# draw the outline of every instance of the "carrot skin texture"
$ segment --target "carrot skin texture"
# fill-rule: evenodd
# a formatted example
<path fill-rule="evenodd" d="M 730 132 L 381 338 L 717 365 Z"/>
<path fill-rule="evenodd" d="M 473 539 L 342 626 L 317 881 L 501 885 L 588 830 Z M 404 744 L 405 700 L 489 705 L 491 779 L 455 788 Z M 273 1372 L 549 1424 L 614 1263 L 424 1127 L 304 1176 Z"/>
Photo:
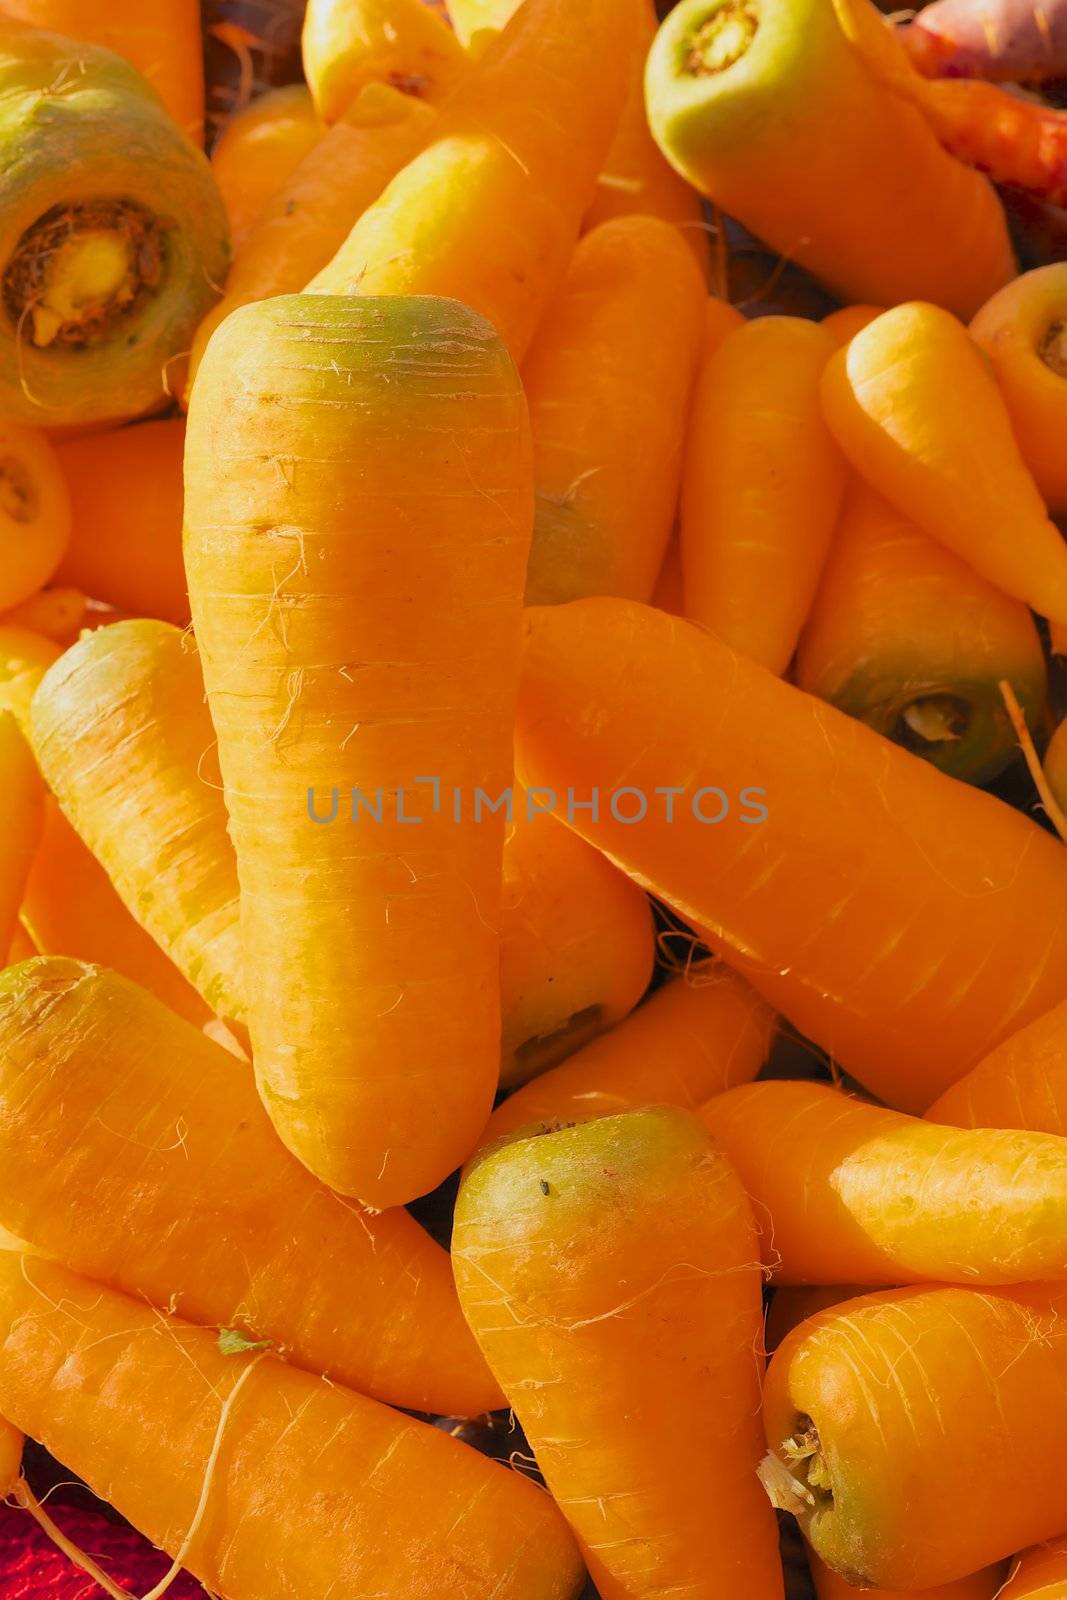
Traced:
<path fill-rule="evenodd" d="M 27 879 L 21 911 L 22 919 L 37 949 L 45 954 L 99 963 L 147 990 L 174 1013 L 199 1027 L 212 1015 L 206 1004 L 157 944 L 134 919 L 120 899 L 105 870 L 80 839 L 50 795 L 46 796 L 42 836 Z"/>
<path fill-rule="evenodd" d="M 774 1030 L 773 1012 L 743 980 L 712 963 L 707 971 L 697 967 L 662 987 L 627 1018 L 503 1101 L 489 1118 L 479 1148 L 534 1123 L 549 1126 L 665 1103 L 695 1112 L 713 1095 L 753 1079 L 766 1060 Z"/>
<path fill-rule="evenodd" d="M 767 1266 L 773 1280 L 793 1285 L 854 1284 L 886 1287 L 924 1281 L 994 1286 L 1067 1278 L 1067 1143 L 1045 1134 L 994 1129 L 961 1130 L 906 1116 L 850 1098 L 822 1084 L 770 1081 L 739 1087 L 708 1102 L 699 1115 L 715 1141 L 738 1172 L 763 1227 Z"/>
<path fill-rule="evenodd" d="M 387 83 L 431 105 L 446 99 L 467 68 L 466 54 L 447 22 L 422 0 L 308 0 L 302 34 L 302 56 L 305 74 L 319 114 L 328 125 L 338 120 L 367 83 Z"/>
<path fill-rule="evenodd" d="M 1002 1587 L 1005 1571 L 1004 1564 L 998 1564 L 948 1583 L 919 1591 L 920 1600 L 1002 1600 L 1007 1592 Z M 857 1593 L 865 1594 L 868 1600 L 911 1600 L 916 1591 L 892 1591 L 880 1588 L 858 1591 L 838 1574 L 821 1562 L 815 1552 L 809 1552 L 809 1561 L 817 1600 L 856 1600 Z"/>
<path fill-rule="evenodd" d="M 1049 516 L 1015 442 L 1009 413 L 981 353 L 959 322 L 937 307 L 916 303 L 895 307 L 869 325 L 829 362 L 823 380 L 823 403 L 828 425 L 857 474 L 915 524 L 942 543 L 998 588 L 1058 622 L 1067 621 L 1067 544 Z"/>
<path fill-rule="evenodd" d="M 56 451 L 72 497 L 72 538 L 55 574 L 55 582 L 72 586 L 119 609 L 185 626 L 190 616 L 181 545 L 182 505 L 182 462 L 185 433 L 184 421 L 168 419 L 69 441 L 57 440 Z"/>
<path fill-rule="evenodd" d="M 3 826 L 0 832 L 0 953 L 7 954 L 18 929 L 18 914 L 43 825 L 43 786 L 31 752 L 10 711 L 0 711 L 0 793 L 3 797 Z"/>
<path fill-rule="evenodd" d="M 851 483 L 814 604 L 800 640 L 795 679 L 801 688 L 833 703 L 956 778 L 975 783 L 989 782 L 1019 756 L 1018 741 L 999 684 L 1010 682 L 1032 729 L 1042 729 L 1047 715 L 1047 670 L 1040 637 L 1029 609 L 998 590 L 860 482 Z"/>
<path fill-rule="evenodd" d="M 918 1113 L 997 1042 L 1062 998 L 1067 980 L 1067 934 L 1061 913 L 1067 863 L 1063 847 L 1026 818 L 986 794 L 956 783 L 865 727 L 751 664 L 693 625 L 631 602 L 602 599 L 529 610 L 516 750 L 521 780 L 585 798 L 598 785 L 602 798 L 600 820 L 575 810 L 573 826 L 690 923 L 783 1014 L 881 1098 L 901 1109 Z M 616 820 L 608 803 L 617 786 L 637 787 L 647 799 L 648 813 L 639 827 Z M 656 789 L 681 786 L 671 823 Z M 624 796 L 622 814 L 632 817 L 638 805 Z"/>
<path fill-rule="evenodd" d="M 186 1567 L 209 1588 L 234 1600 L 291 1600 L 294 1595 L 367 1593 L 378 1582 L 388 1593 L 426 1600 L 445 1594 L 470 1600 L 571 1600 L 580 1586 L 582 1567 L 566 1527 L 543 1491 L 439 1430 L 265 1355 L 246 1380 L 220 1430 L 223 1407 L 253 1358 L 220 1354 L 216 1332 L 171 1318 L 52 1264 L 7 1251 L 0 1255 L 0 1402 L 154 1543 L 174 1555 L 192 1527 L 213 1443 L 222 1437 L 203 1519 L 187 1553 Z"/>
<path fill-rule="evenodd" d="M 245 1012 L 238 887 L 233 854 L 225 835 L 226 816 L 210 718 L 204 703 L 203 680 L 194 640 L 168 623 L 133 619 L 87 634 L 63 655 L 38 686 L 31 712 L 32 743 L 41 771 L 78 834 L 104 868 L 125 905 L 200 994 L 212 1012 L 240 1022 Z"/>
<path fill-rule="evenodd" d="M 963 1127 L 1018 1128 L 1067 1136 L 1067 1002 L 1048 1011 L 1002 1042 L 930 1106 L 926 1114 L 931 1121 Z"/>
<path fill-rule="evenodd" d="M 1067 1417 L 1067 1341 L 1063 1337 L 1067 1295 L 1062 1287 L 1033 1286 L 1024 1290 L 994 1292 L 958 1288 L 902 1289 L 866 1296 L 816 1316 L 789 1335 L 769 1365 L 763 1419 L 769 1447 L 795 1475 L 805 1469 L 782 1445 L 812 1424 L 829 1488 L 798 1509 L 804 1533 L 825 1562 L 856 1582 L 912 1591 L 954 1581 L 1041 1539 L 1052 1538 L 1067 1516 L 1067 1497 L 1061 1476 L 1049 1470 Z"/>
<path fill-rule="evenodd" d="M 783 256 L 809 270 L 842 299 L 888 305 L 908 298 L 930 298 L 967 317 L 1015 272 L 1003 211 L 989 182 L 945 153 L 917 110 L 871 79 L 864 61 L 847 40 L 831 6 L 812 0 L 761 0 L 754 29 L 750 7 L 731 34 L 716 35 L 724 16 L 729 29 L 735 14 L 722 0 L 682 0 L 662 26 L 648 60 L 646 98 L 652 131 L 668 159 L 691 183 Z M 722 52 L 719 61 L 702 59 L 704 50 Z"/>
<path fill-rule="evenodd" d="M 237 1328 L 253 1339 L 269 1339 L 295 1363 L 382 1400 L 420 1410 L 472 1415 L 500 1403 L 500 1395 L 460 1315 L 447 1255 L 402 1208 L 372 1216 L 342 1204 L 281 1147 L 257 1098 L 252 1072 L 136 986 L 101 968 L 59 958 L 40 958 L 0 974 L 0 1169 L 12 1175 L 2 1202 L 4 1226 L 86 1276 L 199 1323 Z"/>
<path fill-rule="evenodd" d="M 270 200 L 289 179 L 325 133 L 305 85 L 288 85 L 260 96 L 227 123 L 211 153 L 211 168 L 226 206 L 235 256 Z"/>
<path fill-rule="evenodd" d="M 40 29 L 112 50 L 123 57 L 147 79 L 176 123 L 197 144 L 203 140 L 204 96 L 203 61 L 198 0 L 153 0 L 149 7 L 136 0 L 5 0 L 4 15 Z"/>
<path fill-rule="evenodd" d="M 526 590 L 527 604 L 551 604 L 595 594 L 615 594 L 641 600 L 650 599 L 674 522 L 681 477 L 683 439 L 705 315 L 706 289 L 676 230 L 654 217 L 632 216 L 608 222 L 578 243 L 564 287 L 544 319 L 523 368 L 533 434 L 537 508 Z"/>
<path fill-rule="evenodd" d="M 637 1600 L 663 1594 L 674 1586 L 698 1600 L 735 1592 L 740 1581 L 753 1600 L 781 1600 L 782 1582 L 773 1518 L 757 1482 L 761 1307 L 754 1224 L 740 1185 L 694 1118 L 672 1108 L 624 1114 L 494 1146 L 478 1157 L 463 1180 L 457 1205 L 452 1257 L 463 1308 L 529 1439 L 553 1496 L 575 1530 L 602 1600 Z"/>
<path fill-rule="evenodd" d="M 998 1600 L 1055 1600 L 1067 1579 L 1067 1537 L 1058 1537 L 1050 1541 L 1024 1551 L 1013 1564 L 1009 1580 L 998 1593 Z"/>
<path fill-rule="evenodd" d="M 971 336 L 985 352 L 1011 418 L 1019 449 L 1048 507 L 1056 513 L 1067 512 L 1067 471 L 1062 442 L 1067 416 L 1067 263 L 1056 262 L 1024 274 L 992 297 L 970 322 Z"/>
<path fill-rule="evenodd" d="M 845 480 L 844 461 L 823 420 L 819 397 L 822 372 L 834 349 L 832 337 L 815 324 L 796 318 L 769 317 L 757 319 L 726 338 L 702 371 L 690 417 L 682 495 L 680 529 L 686 614 L 742 653 L 780 674 L 787 669 L 813 601 L 841 506 Z"/>
<path fill-rule="evenodd" d="M 500 1068 L 499 925 L 504 814 L 473 815 L 475 788 L 497 797 L 511 782 L 512 721 L 521 643 L 521 598 L 532 523 L 532 474 L 527 413 L 520 381 L 499 339 L 474 311 L 440 299 L 300 296 L 242 308 L 216 333 L 194 389 L 187 436 L 185 553 L 196 628 L 237 858 L 250 1032 L 261 1093 L 282 1138 L 325 1182 L 379 1209 L 430 1190 L 469 1154 L 489 1112 Z M 391 797 L 380 822 L 354 806 L 354 792 Z M 417 573 L 396 557 L 405 547 L 420 551 Z M 433 811 L 428 776 L 440 783 L 440 810 Z M 463 821 L 453 818 L 453 789 L 461 795 Z"/>
<path fill-rule="evenodd" d="M 518 362 L 523 359 L 545 309 L 562 282 L 622 109 L 640 42 L 643 0 L 589 0 L 579 9 L 566 0 L 527 0 L 500 34 L 491 40 L 444 109 L 434 139 L 397 177 L 358 221 L 340 251 L 307 286 L 312 293 L 378 295 L 441 295 L 463 301 L 487 317 Z"/>

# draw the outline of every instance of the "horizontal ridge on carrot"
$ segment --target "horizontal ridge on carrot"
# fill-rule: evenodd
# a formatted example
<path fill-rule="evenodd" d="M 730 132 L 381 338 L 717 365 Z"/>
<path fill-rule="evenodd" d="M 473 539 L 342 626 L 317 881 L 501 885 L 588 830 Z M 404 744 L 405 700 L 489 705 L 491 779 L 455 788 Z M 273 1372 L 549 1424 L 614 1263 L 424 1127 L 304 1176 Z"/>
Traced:
<path fill-rule="evenodd" d="M 818 1083 L 769 1081 L 738 1087 L 708 1102 L 700 1118 L 739 1174 L 763 1229 L 766 1264 L 774 1280 L 796 1285 L 843 1284 L 887 1286 L 926 1281 L 993 1286 L 1067 1278 L 1067 1140 L 1033 1132 L 941 1126 L 867 1104 Z"/>
<path fill-rule="evenodd" d="M 581 1585 L 581 1563 L 566 1526 L 542 1490 L 437 1429 L 277 1360 L 273 1353 L 224 1354 L 216 1331 L 171 1318 L 53 1264 L 0 1251 L 0 1408 L 56 1455 L 150 1539 L 227 1600 L 291 1600 L 296 1595 L 356 1594 L 448 1595 L 457 1600 L 573 1600 Z"/>
<path fill-rule="evenodd" d="M 594 786 L 601 797 L 599 818 L 572 805 L 573 826 L 697 928 L 783 1014 L 869 1088 L 900 1109 L 919 1112 L 1000 1040 L 1062 998 L 1067 983 L 1066 854 L 1061 843 L 995 798 L 950 779 L 854 720 L 776 678 L 693 625 L 629 601 L 600 599 L 529 610 L 516 751 L 522 781 L 588 802 Z"/>
<path fill-rule="evenodd" d="M 186 441 L 186 562 L 194 619 L 237 860 L 250 1034 L 260 1091 L 282 1138 L 324 1182 L 378 1209 L 432 1190 L 472 1149 L 491 1107 L 500 1068 L 499 933 L 504 812 L 474 815 L 475 788 L 495 800 L 511 781 L 513 712 L 521 643 L 521 600 L 533 518 L 528 412 L 518 376 L 499 337 L 471 309 L 440 298 L 289 296 L 242 308 L 215 333 L 193 390 Z M 272 412 L 270 453 L 263 452 L 263 410 Z M 454 820 L 452 791 L 459 790 L 466 810 Z"/>
<path fill-rule="evenodd" d="M 233 1327 L 251 1341 L 267 1339 L 290 1360 L 381 1399 L 420 1410 L 473 1414 L 499 1403 L 499 1394 L 460 1316 L 447 1255 L 402 1208 L 374 1216 L 342 1204 L 283 1149 L 257 1099 L 251 1071 L 135 986 L 97 966 L 42 957 L 0 974 L 0 1168 L 5 1174 L 0 1223 L 76 1271 L 199 1323 Z"/>

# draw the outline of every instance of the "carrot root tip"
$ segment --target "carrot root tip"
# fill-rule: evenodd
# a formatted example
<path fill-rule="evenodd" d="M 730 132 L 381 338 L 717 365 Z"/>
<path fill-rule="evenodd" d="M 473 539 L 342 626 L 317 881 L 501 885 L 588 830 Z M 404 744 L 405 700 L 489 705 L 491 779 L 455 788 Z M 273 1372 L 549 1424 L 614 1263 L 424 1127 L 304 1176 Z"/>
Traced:
<path fill-rule="evenodd" d="M 1053 322 L 1046 331 L 1038 345 L 1038 354 L 1041 361 L 1059 377 L 1067 377 L 1067 319 L 1061 318 Z"/>

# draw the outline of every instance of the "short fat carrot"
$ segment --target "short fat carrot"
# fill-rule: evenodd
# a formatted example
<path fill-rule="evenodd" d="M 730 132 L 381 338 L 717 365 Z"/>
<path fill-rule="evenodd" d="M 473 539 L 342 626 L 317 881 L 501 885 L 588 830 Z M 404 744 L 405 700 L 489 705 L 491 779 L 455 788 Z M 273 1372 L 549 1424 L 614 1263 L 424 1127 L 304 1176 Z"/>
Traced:
<path fill-rule="evenodd" d="M 429 104 L 438 104 L 450 94 L 468 66 L 464 50 L 446 21 L 424 0 L 308 0 L 302 34 L 302 55 L 305 74 L 319 114 L 328 125 L 336 121 L 368 83 L 384 83 Z"/>
<path fill-rule="evenodd" d="M 667 157 L 691 183 L 785 257 L 805 267 L 843 299 L 887 305 L 908 298 L 928 298 L 968 316 L 1015 272 L 1003 211 L 988 181 L 945 152 L 917 112 L 872 78 L 862 56 L 851 47 L 831 6 L 820 0 L 682 0 L 663 24 L 649 59 L 646 87 L 651 128 Z"/>
<path fill-rule="evenodd" d="M 43 432 L 0 421 L 0 612 L 26 601 L 51 578 L 69 541 L 71 525 L 70 497 L 53 447 Z"/>
<path fill-rule="evenodd" d="M 823 379 L 823 405 L 828 424 L 857 474 L 923 531 L 946 546 L 992 584 L 1058 622 L 1067 621 L 1067 544 L 1049 517 L 1016 443 L 1009 413 L 980 350 L 954 317 L 930 304 L 897 305 L 868 326 L 830 360 Z"/>
<path fill-rule="evenodd" d="M 90 437 L 58 441 L 56 450 L 71 495 L 72 525 L 70 542 L 56 572 L 56 581 L 76 588 L 119 609 L 180 624 L 188 622 L 189 608 L 181 545 L 182 503 L 182 463 L 185 431 L 183 420 L 170 419 L 148 422 Z"/>
<path fill-rule="evenodd" d="M 3 826 L 0 832 L 0 954 L 5 959 L 18 929 L 18 917 L 27 879 L 38 844 L 43 823 L 43 786 L 31 752 L 11 712 L 0 710 L 0 792 L 3 796 Z"/>
<path fill-rule="evenodd" d="M 922 1589 L 917 1600 L 1002 1600 L 1006 1593 L 1003 1586 L 1006 1567 L 1000 1563 L 943 1585 Z M 815 1553 L 810 1552 L 810 1567 L 817 1600 L 856 1600 L 858 1591 L 843 1577 L 824 1564 Z M 860 1591 L 867 1596 L 867 1600 L 915 1600 L 915 1591 L 868 1589 Z"/>
<path fill-rule="evenodd" d="M 1063 461 L 1062 438 L 1067 422 L 1067 263 L 1056 262 L 1024 274 L 995 295 L 973 318 L 970 334 L 987 355 L 1011 419 L 1019 449 L 1048 506 L 1055 512 L 1067 512 L 1067 464 Z"/>
<path fill-rule="evenodd" d="M 526 0 L 506 27 L 486 46 L 449 101 L 433 139 L 362 216 L 334 258 L 307 286 L 314 294 L 444 295 L 471 305 L 494 326 L 517 361 L 525 355 L 542 314 L 565 277 L 569 259 L 622 110 L 641 39 L 644 0 L 588 0 L 579 8 L 569 0 Z"/>
<path fill-rule="evenodd" d="M 536 810 L 537 797 L 516 791 L 503 856 L 500 962 L 502 1021 L 500 1085 L 510 1089 L 547 1070 L 628 1014 L 648 989 L 655 957 L 654 925 L 644 891 L 558 820 Z"/>
<path fill-rule="evenodd" d="M 129 620 L 84 635 L 45 676 L 36 693 L 31 714 L 32 742 L 42 773 L 77 832 L 106 871 L 123 902 L 198 991 L 212 1012 L 241 1021 L 245 1011 L 236 868 L 225 834 L 225 811 L 210 719 L 204 700 L 203 678 L 194 640 L 178 629 L 157 620 Z"/>
<path fill-rule="evenodd" d="M 680 524 L 685 612 L 742 653 L 781 674 L 788 666 L 815 595 L 841 504 L 845 480 L 844 460 L 823 419 L 819 395 L 823 370 L 834 349 L 833 338 L 817 325 L 799 318 L 767 317 L 750 322 L 727 337 L 702 370 L 688 426 Z"/>
<path fill-rule="evenodd" d="M 137 923 L 121 901 L 104 868 L 89 851 L 49 795 L 46 800 L 42 836 L 28 877 L 21 910 L 22 919 L 38 951 L 103 964 L 148 990 L 175 1013 L 200 1027 L 211 1015 L 210 1009 L 155 941 Z"/>
<path fill-rule="evenodd" d="M 641 1600 L 675 1591 L 703 1600 L 741 1592 L 755 1600 L 780 1600 L 783 1587 L 773 1520 L 758 1483 L 761 1303 L 754 1223 L 738 1181 L 693 1116 L 673 1108 L 626 1113 L 498 1145 L 479 1156 L 464 1178 L 457 1203 L 453 1257 L 460 1298 L 471 1326 L 525 1431 L 556 1502 L 575 1529 L 601 1600 Z"/>
<path fill-rule="evenodd" d="M 236 255 L 269 201 L 292 176 L 306 155 L 318 144 L 325 131 L 306 85 L 289 85 L 266 92 L 229 120 L 211 152 L 211 168 L 226 206 L 233 249 Z"/>
<path fill-rule="evenodd" d="M 257 1098 L 252 1072 L 136 986 L 101 968 L 60 958 L 40 958 L 0 974 L 0 1171 L 6 1172 L 0 1222 L 72 1269 L 193 1321 L 235 1328 L 250 1341 L 269 1340 L 293 1362 L 378 1398 L 416 1409 L 471 1415 L 499 1403 L 499 1395 L 460 1314 L 447 1255 L 402 1208 L 372 1216 L 340 1203 L 280 1145 Z"/>
<path fill-rule="evenodd" d="M 581 1565 L 567 1528 L 542 1490 L 442 1431 L 278 1360 L 273 1353 L 224 1354 L 216 1332 L 170 1317 L 49 1263 L 9 1251 L 0 1255 L 0 1408 L 86 1480 L 90 1487 L 209 1588 L 236 1600 L 289 1600 L 293 1595 L 386 1593 L 416 1597 L 455 1596 L 457 1600 L 571 1600 L 581 1586 Z"/>
<path fill-rule="evenodd" d="M 122 56 L 148 80 L 177 125 L 197 143 L 203 141 L 204 83 L 199 0 L 153 0 L 149 7 L 134 0 L 4 0 L 5 15 L 46 31 L 107 48 Z"/>
<path fill-rule="evenodd" d="M 920 1111 L 1001 1039 L 1061 999 L 1067 984 L 1067 935 L 1060 908 L 1067 885 L 1067 855 L 1059 842 L 995 798 L 955 782 L 871 730 L 778 679 L 695 626 L 633 602 L 603 599 L 528 610 L 526 652 L 518 716 L 517 763 L 522 781 L 587 801 L 594 786 L 600 796 L 599 817 L 573 807 L 573 826 L 698 929 L 781 1012 L 877 1094 L 904 1110 Z"/>
<path fill-rule="evenodd" d="M 239 306 L 283 294 L 298 292 L 327 264 L 344 243 L 353 224 L 427 142 L 436 126 L 436 111 L 389 85 L 368 85 L 269 199 L 237 249 L 222 298 L 197 325 L 189 366 L 191 384 L 213 331 Z"/>
<path fill-rule="evenodd" d="M 935 1101 L 926 1113 L 930 1120 L 961 1127 L 1020 1128 L 1067 1136 L 1067 1002 L 1054 1007 L 1001 1043 Z"/>
<path fill-rule="evenodd" d="M 795 679 L 801 688 L 835 704 L 956 778 L 977 783 L 989 782 L 1018 757 L 1018 740 L 999 685 L 1009 681 L 1032 729 L 1041 729 L 1047 714 L 1047 671 L 1041 641 L 1029 608 L 993 587 L 957 556 L 922 531 L 858 480 L 852 482 L 815 601 L 800 641 Z"/>
<path fill-rule="evenodd" d="M 909 1591 L 955 1581 L 1042 1539 L 1054 1537 L 1067 1518 L 1067 1500 L 1062 1475 L 1051 1469 L 1067 1419 L 1067 1293 L 1060 1287 L 997 1292 L 945 1287 L 866 1296 L 819 1315 L 790 1334 L 770 1363 L 763 1418 L 769 1447 L 793 1483 L 780 1476 L 779 1501 L 788 1502 L 820 1558 L 856 1584 Z"/>
<path fill-rule="evenodd" d="M 586 235 L 577 247 L 564 287 L 544 319 L 523 368 L 533 434 L 537 506 L 526 593 L 528 604 L 555 603 L 594 594 L 616 594 L 646 601 L 651 596 L 675 518 L 682 467 L 682 440 L 698 358 L 707 297 L 705 287 L 677 231 L 655 217 L 631 216 L 608 222 Z"/>
<path fill-rule="evenodd" d="M 998 1592 L 998 1600 L 1056 1600 L 1067 1580 L 1067 1537 L 1061 1536 L 1023 1552 L 1012 1565 L 1008 1581 Z"/>
<path fill-rule="evenodd" d="M 374 1207 L 404 1202 L 432 1188 L 470 1152 L 489 1112 L 500 1066 L 499 927 L 504 812 L 477 806 L 476 789 L 495 803 L 511 781 L 513 710 L 519 665 L 521 601 L 532 521 L 532 475 L 526 406 L 519 379 L 500 340 L 475 312 L 444 299 L 294 296 L 242 308 L 215 334 L 194 388 L 186 444 L 186 567 L 237 860 L 251 1041 L 261 1092 L 282 1138 L 324 1181 Z"/>
<path fill-rule="evenodd" d="M 667 984 L 612 1029 L 578 1049 L 564 1061 L 508 1097 L 495 1110 L 480 1141 L 483 1147 L 519 1129 L 539 1125 L 546 1128 L 654 1105 L 673 1105 L 695 1111 L 714 1095 L 753 1079 L 765 1062 L 774 1033 L 774 1014 L 749 985 L 718 963 L 700 963 Z"/>
<path fill-rule="evenodd" d="M 866 1104 L 824 1085 L 797 1081 L 770 1081 L 739 1087 L 710 1101 L 699 1114 L 716 1142 L 738 1172 L 763 1228 L 767 1266 L 778 1281 L 801 1285 L 850 1283 L 883 1287 L 925 1281 L 996 1285 L 1067 1278 L 1067 1143 L 1058 1137 L 1014 1130 L 952 1128 Z"/>

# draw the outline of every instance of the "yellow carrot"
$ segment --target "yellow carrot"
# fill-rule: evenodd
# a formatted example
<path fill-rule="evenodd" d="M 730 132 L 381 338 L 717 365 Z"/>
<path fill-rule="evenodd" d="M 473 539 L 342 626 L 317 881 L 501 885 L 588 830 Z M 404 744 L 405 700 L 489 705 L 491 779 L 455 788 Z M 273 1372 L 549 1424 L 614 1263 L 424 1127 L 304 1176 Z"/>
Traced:
<path fill-rule="evenodd" d="M 467 67 L 465 52 L 448 25 L 425 0 L 308 0 L 302 34 L 302 55 L 305 75 L 319 113 L 327 125 L 338 121 L 367 83 L 385 83 L 428 104 L 436 104 L 449 95 Z"/>
<path fill-rule="evenodd" d="M 18 928 L 18 915 L 33 857 L 38 845 L 43 819 L 43 787 L 31 753 L 10 711 L 0 711 L 0 793 L 3 797 L 3 821 L 0 827 L 0 960 L 5 964 Z"/>

